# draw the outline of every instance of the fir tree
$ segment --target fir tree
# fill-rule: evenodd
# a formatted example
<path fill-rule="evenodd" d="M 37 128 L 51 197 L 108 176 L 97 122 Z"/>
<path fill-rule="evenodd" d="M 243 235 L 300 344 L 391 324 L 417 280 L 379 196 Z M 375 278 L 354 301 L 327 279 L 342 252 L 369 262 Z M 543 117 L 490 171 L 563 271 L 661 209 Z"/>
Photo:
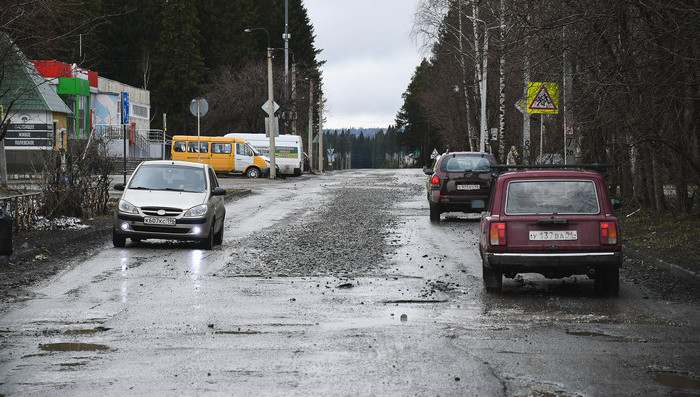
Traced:
<path fill-rule="evenodd" d="M 162 112 L 167 113 L 168 123 L 174 133 L 189 133 L 187 126 L 187 118 L 191 116 L 189 109 L 190 102 L 200 93 L 200 85 L 204 80 L 206 71 L 203 58 L 200 52 L 201 44 L 201 38 L 198 27 L 199 21 L 196 8 L 193 0 L 170 0 L 164 5 L 162 17 L 162 27 L 154 63 L 157 73 L 156 85 L 153 90 L 153 97 L 156 103 L 163 104 Z"/>

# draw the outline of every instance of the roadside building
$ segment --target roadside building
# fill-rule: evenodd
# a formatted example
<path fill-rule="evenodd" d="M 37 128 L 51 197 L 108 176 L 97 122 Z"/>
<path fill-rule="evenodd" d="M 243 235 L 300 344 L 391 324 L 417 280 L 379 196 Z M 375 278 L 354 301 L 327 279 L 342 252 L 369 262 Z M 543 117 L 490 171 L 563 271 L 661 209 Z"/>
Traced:
<path fill-rule="evenodd" d="M 0 104 L 3 116 L 7 118 L 8 129 L 4 140 L 7 169 L 9 173 L 30 172 L 43 169 L 43 153 L 47 150 L 59 150 L 67 141 L 66 131 L 73 112 L 35 68 L 15 46 L 2 60 L 3 77 L 0 81 Z"/>
<path fill-rule="evenodd" d="M 164 152 L 165 140 L 162 132 L 150 130 L 150 91 L 98 76 L 97 72 L 59 61 L 29 61 L 15 45 L 11 55 L 3 58 L 3 77 L 0 81 L 0 108 L 7 117 L 8 129 L 5 139 L 6 159 L 8 173 L 32 173 L 42 170 L 46 151 L 59 151 L 75 140 L 101 139 L 110 157 L 145 158 L 161 158 Z M 124 92 L 128 95 L 128 106 L 127 123 L 124 124 L 122 98 Z M 125 135 L 127 140 L 126 151 L 124 145 Z"/>

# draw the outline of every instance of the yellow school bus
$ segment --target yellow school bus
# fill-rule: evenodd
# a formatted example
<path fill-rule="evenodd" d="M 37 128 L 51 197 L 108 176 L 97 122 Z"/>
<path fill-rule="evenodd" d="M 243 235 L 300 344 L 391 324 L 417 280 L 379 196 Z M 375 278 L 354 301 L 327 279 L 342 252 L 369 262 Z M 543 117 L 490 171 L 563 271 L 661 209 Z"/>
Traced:
<path fill-rule="evenodd" d="M 269 175 L 269 160 L 260 155 L 255 148 L 247 143 L 244 139 L 227 137 L 193 136 L 176 135 L 172 137 L 171 154 L 172 160 L 177 160 L 206 163 L 212 166 L 215 171 L 221 173 L 244 174 L 250 178 L 257 178 L 264 175 Z"/>

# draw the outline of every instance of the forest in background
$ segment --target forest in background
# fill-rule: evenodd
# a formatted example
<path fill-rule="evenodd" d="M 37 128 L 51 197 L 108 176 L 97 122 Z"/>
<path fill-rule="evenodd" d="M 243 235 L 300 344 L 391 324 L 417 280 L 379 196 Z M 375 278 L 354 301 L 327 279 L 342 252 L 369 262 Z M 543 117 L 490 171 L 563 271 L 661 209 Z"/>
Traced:
<path fill-rule="evenodd" d="M 521 153 L 518 162 L 535 163 L 540 152 L 564 154 L 565 115 L 575 138 L 575 148 L 572 153 L 578 163 L 609 163 L 608 178 L 617 195 L 627 204 L 662 212 L 669 209 L 684 212 L 697 208 L 700 179 L 700 142 L 697 130 L 699 90 L 698 39 L 700 12 L 697 2 L 681 0 L 620 0 L 605 2 L 590 0 L 533 1 L 525 0 L 475 1 L 467 0 L 422 0 L 415 17 L 413 33 L 431 55 L 417 69 L 404 95 L 404 103 L 397 117 L 397 127 L 405 130 L 400 142 L 407 147 L 421 149 L 421 162 L 427 164 L 431 147 L 454 150 L 479 150 L 481 79 L 486 63 L 486 124 L 493 139 L 487 143 L 502 163 L 511 144 Z M 521 114 L 514 104 L 525 97 L 527 82 L 555 82 L 561 87 L 558 115 Z M 488 46 L 483 45 L 486 29 L 488 33 Z M 540 140 L 540 120 L 545 131 Z M 525 135 L 529 118 L 529 140 Z"/>
<path fill-rule="evenodd" d="M 209 113 L 201 119 L 202 134 L 217 135 L 228 132 L 245 132 L 264 131 L 264 113 L 260 107 L 267 101 L 267 46 L 273 47 L 273 60 L 275 101 L 281 106 L 278 114 L 285 114 L 282 126 L 290 131 L 294 121 L 298 130 L 306 130 L 308 122 L 308 107 L 313 105 L 316 116 L 319 103 L 308 103 L 309 82 L 313 80 L 316 92 L 321 85 L 319 49 L 315 48 L 313 27 L 301 0 L 288 0 L 289 64 L 286 86 L 284 72 L 285 0 L 29 0 L 8 0 L 0 17 L 0 27 L 29 59 L 63 61 L 96 72 L 101 76 L 151 91 L 151 127 L 162 130 L 163 114 L 167 114 L 168 135 L 196 132 L 196 119 L 190 114 L 189 103 L 196 97 L 205 97 L 209 104 Z M 295 76 L 295 90 L 292 92 L 292 70 Z M 318 116 L 313 121 L 317 126 Z"/>
<path fill-rule="evenodd" d="M 351 152 L 368 142 L 376 147 L 367 150 L 363 166 L 378 166 L 380 157 L 375 154 L 391 135 L 402 151 L 421 154 L 418 165 L 428 164 L 431 149 L 479 150 L 481 78 L 486 73 L 486 126 L 493 138 L 487 146 L 502 162 L 510 145 L 516 146 L 520 154 L 519 162 L 535 162 L 539 153 L 563 153 L 565 114 L 576 139 L 573 154 L 578 163 L 607 163 L 610 184 L 624 202 L 661 212 L 671 209 L 688 212 L 697 207 L 700 176 L 700 145 L 697 128 L 698 109 L 698 51 L 699 11 L 696 3 L 682 0 L 620 0 L 608 2 L 589 0 L 564 0 L 554 3 L 541 0 L 421 0 L 412 31 L 430 55 L 416 69 L 393 127 L 383 134 L 384 142 L 363 136 L 350 138 Z M 321 81 L 319 51 L 315 46 L 313 28 L 301 0 L 289 0 L 290 64 L 294 65 L 295 84 L 284 86 L 283 65 L 284 0 L 145 0 L 8 0 L 0 17 L 0 28 L 30 59 L 59 60 L 99 72 L 102 76 L 152 91 L 152 127 L 162 127 L 162 113 L 168 113 L 168 134 L 195 132 L 196 120 L 189 112 L 189 102 L 198 95 L 207 98 L 211 110 L 202 120 L 203 134 L 264 130 L 262 104 L 267 100 L 266 53 L 268 38 L 264 31 L 244 32 L 246 28 L 267 28 L 274 52 L 275 98 L 281 108 L 283 133 L 294 129 L 306 139 L 309 113 L 314 131 L 318 126 L 318 91 Z M 521 114 L 514 105 L 523 98 L 526 82 L 558 82 L 564 94 L 561 113 L 546 116 Z M 540 140 L 540 121 L 546 129 Z M 342 132 L 337 145 L 343 146 Z"/>

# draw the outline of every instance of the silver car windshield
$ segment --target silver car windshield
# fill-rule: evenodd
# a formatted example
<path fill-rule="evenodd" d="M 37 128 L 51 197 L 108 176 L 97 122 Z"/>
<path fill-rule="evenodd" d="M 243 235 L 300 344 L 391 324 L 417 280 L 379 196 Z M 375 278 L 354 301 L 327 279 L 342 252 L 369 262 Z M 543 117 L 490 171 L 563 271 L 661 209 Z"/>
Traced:
<path fill-rule="evenodd" d="M 130 180 L 128 188 L 138 190 L 168 190 L 190 192 L 204 192 L 206 189 L 206 176 L 203 168 L 187 167 L 172 165 L 144 165 L 139 168 Z"/>
<path fill-rule="evenodd" d="M 505 211 L 508 215 L 544 214 L 598 214 L 600 211 L 595 183 L 590 180 L 529 180 L 525 181 L 513 181 L 508 184 Z"/>

